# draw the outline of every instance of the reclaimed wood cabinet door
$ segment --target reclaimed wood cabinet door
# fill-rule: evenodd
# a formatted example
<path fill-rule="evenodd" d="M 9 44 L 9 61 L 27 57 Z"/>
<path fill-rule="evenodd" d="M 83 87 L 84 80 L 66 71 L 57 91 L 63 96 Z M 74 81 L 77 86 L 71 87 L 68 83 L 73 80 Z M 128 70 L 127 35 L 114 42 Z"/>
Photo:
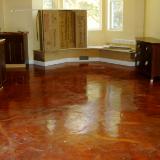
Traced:
<path fill-rule="evenodd" d="M 2 87 L 6 79 L 6 73 L 5 75 L 6 70 L 5 65 L 5 40 L 0 40 L 0 89 Z"/>

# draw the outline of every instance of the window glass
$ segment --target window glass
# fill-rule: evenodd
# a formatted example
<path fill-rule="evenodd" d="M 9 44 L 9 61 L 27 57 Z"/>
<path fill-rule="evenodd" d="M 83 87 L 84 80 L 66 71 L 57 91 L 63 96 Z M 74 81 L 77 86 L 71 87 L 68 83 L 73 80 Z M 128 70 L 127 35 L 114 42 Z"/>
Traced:
<path fill-rule="evenodd" d="M 123 30 L 123 0 L 108 0 L 108 29 L 111 30 L 116 30 L 118 31 Z"/>
<path fill-rule="evenodd" d="M 52 9 L 53 7 L 53 0 L 43 0 L 43 9 Z"/>
<path fill-rule="evenodd" d="M 66 9 L 83 9 L 87 10 L 87 12 L 88 18 L 87 16 L 88 22 L 88 30 L 101 30 L 102 28 L 102 9 L 101 0 L 63 0 L 63 8 Z"/>

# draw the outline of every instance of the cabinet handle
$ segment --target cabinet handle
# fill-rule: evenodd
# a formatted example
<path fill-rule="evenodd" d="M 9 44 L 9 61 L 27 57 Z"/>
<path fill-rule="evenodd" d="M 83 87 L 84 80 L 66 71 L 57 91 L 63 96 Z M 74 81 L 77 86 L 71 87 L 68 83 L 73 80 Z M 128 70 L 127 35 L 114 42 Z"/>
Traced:
<path fill-rule="evenodd" d="M 145 63 L 145 65 L 146 67 L 149 63 L 147 60 Z"/>
<path fill-rule="evenodd" d="M 141 51 L 137 51 L 136 54 L 139 55 L 141 54 Z"/>
<path fill-rule="evenodd" d="M 140 61 L 137 61 L 136 64 L 138 67 L 140 65 Z"/>
<path fill-rule="evenodd" d="M 140 44 L 138 44 L 137 47 L 140 48 Z"/>
<path fill-rule="evenodd" d="M 146 47 L 146 51 L 148 51 L 149 47 Z"/>

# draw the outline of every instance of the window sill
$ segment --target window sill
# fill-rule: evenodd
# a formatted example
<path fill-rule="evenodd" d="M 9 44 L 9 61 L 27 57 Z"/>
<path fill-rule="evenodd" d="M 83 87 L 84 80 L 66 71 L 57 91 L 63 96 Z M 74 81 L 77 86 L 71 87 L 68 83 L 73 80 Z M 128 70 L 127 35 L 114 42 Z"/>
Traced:
<path fill-rule="evenodd" d="M 111 29 L 107 29 L 107 31 L 114 32 L 123 32 L 123 28 L 122 30 Z"/>

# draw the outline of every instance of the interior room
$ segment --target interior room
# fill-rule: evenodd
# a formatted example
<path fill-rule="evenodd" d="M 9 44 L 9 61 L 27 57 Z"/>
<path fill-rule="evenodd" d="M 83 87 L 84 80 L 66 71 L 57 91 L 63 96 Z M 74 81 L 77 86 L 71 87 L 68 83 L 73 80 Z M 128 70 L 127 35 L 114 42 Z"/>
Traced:
<path fill-rule="evenodd" d="M 160 0 L 20 0 L 0 0 L 0 160 L 111 160 L 160 160 L 160 102 L 159 100 L 160 90 L 160 23 L 159 12 Z"/>

